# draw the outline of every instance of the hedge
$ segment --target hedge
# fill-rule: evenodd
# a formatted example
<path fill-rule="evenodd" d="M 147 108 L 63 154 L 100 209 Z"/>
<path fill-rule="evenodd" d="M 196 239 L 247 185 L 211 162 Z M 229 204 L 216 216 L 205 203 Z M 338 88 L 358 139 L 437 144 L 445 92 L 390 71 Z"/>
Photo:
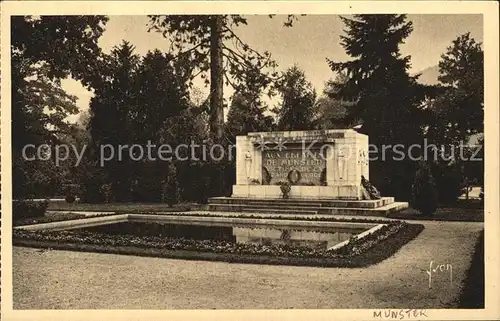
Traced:
<path fill-rule="evenodd" d="M 48 201 L 20 200 L 13 200 L 13 220 L 26 219 L 24 218 L 44 217 L 46 210 L 48 206 Z"/>

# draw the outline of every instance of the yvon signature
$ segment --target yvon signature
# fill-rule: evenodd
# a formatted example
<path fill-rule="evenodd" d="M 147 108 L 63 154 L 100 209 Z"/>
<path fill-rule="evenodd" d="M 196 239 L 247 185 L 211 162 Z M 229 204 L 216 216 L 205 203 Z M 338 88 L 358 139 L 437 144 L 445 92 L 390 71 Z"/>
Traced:
<path fill-rule="evenodd" d="M 453 283 L 453 268 L 451 264 L 436 264 L 435 265 L 433 261 L 430 261 L 429 268 L 426 272 L 428 276 L 428 282 L 429 288 L 432 288 L 432 284 L 433 278 L 436 274 L 449 274 L 450 285 L 454 284 Z"/>

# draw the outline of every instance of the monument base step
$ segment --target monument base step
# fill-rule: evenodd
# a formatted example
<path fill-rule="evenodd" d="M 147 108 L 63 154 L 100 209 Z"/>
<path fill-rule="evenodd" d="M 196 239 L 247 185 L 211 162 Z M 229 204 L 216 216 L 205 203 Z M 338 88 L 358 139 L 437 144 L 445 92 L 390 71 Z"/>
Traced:
<path fill-rule="evenodd" d="M 299 209 L 284 209 L 264 208 L 265 207 L 258 208 L 250 207 L 246 207 L 241 209 L 241 212 L 250 213 L 256 213 L 277 214 L 295 214 L 310 215 L 319 214 L 318 211 L 307 209 L 309 210 Z"/>
<path fill-rule="evenodd" d="M 319 214 L 342 215 L 379 216 L 385 216 L 390 213 L 402 210 L 408 207 L 408 203 L 404 202 L 394 202 L 394 198 L 390 197 L 379 199 L 381 200 L 351 201 L 328 200 L 330 201 L 277 199 L 274 200 L 264 199 L 222 197 L 209 199 L 208 209 L 211 211 L 232 212 L 257 213 L 278 214 L 289 214 L 310 215 Z"/>
<path fill-rule="evenodd" d="M 272 199 L 237 197 L 214 197 L 207 200 L 210 205 L 228 204 L 239 205 L 259 205 L 269 206 L 273 205 L 278 206 L 284 206 L 317 207 L 328 207 L 351 208 L 378 208 L 393 203 L 395 198 L 391 197 L 383 197 L 378 200 L 341 200 L 333 199 L 329 200 L 309 199 L 286 199 L 280 198 Z"/>

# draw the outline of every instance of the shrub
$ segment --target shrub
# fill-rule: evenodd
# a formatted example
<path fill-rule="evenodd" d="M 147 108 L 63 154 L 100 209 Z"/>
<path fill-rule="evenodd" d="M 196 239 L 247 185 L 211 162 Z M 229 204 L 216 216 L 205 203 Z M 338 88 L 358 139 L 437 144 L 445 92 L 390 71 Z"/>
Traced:
<path fill-rule="evenodd" d="M 112 200 L 112 191 L 111 184 L 102 184 L 99 189 L 99 191 L 103 198 L 105 203 L 110 203 Z"/>
<path fill-rule="evenodd" d="M 17 220 L 21 219 L 37 217 L 43 217 L 48 206 L 48 201 L 20 200 L 16 201 L 13 201 L 13 220 Z"/>
<path fill-rule="evenodd" d="M 436 181 L 436 186 L 439 198 L 439 201 L 441 204 L 448 205 L 455 203 L 463 192 L 462 183 L 462 175 L 459 168 L 454 164 L 446 164 L 440 163 L 434 165 L 432 171 Z"/>
<path fill-rule="evenodd" d="M 418 170 L 417 170 L 412 188 L 412 207 L 420 211 L 422 215 L 428 216 L 433 215 L 437 207 L 438 199 L 438 195 L 434 178 L 431 173 L 430 169 L 425 162 L 422 162 Z"/>
<path fill-rule="evenodd" d="M 76 199 L 74 195 L 67 195 L 65 198 L 65 199 L 67 203 L 71 203 L 75 202 Z"/>
<path fill-rule="evenodd" d="M 101 187 L 106 181 L 106 174 L 103 169 L 99 167 L 94 167 L 93 165 L 86 163 L 89 161 L 84 159 L 85 162 L 78 167 L 78 171 L 76 175 L 76 179 L 80 184 L 80 202 L 85 203 L 100 203 L 104 202 L 104 198 L 101 192 Z"/>
<path fill-rule="evenodd" d="M 163 184 L 162 198 L 163 202 L 168 204 L 171 208 L 175 204 L 179 203 L 180 199 L 180 192 L 179 185 L 177 177 L 177 173 L 175 165 L 173 163 L 169 163 L 167 170 L 167 176 Z"/>

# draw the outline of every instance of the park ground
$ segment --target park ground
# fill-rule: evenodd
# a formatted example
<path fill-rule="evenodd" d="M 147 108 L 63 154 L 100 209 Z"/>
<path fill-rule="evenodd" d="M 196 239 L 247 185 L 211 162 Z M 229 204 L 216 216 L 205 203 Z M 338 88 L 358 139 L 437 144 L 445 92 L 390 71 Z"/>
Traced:
<path fill-rule="evenodd" d="M 475 246 L 484 226 L 481 222 L 415 221 L 425 225 L 423 232 L 394 255 L 378 264 L 365 268 L 327 268 L 293 267 L 178 260 L 106 254 L 43 250 L 18 247 L 13 247 L 13 289 L 14 309 L 228 309 L 324 308 L 328 309 L 355 308 L 457 308 L 475 250 Z M 439 264 L 450 265 L 453 270 L 453 278 L 450 282 L 450 271 L 432 273 L 431 288 L 427 274 L 432 260 L 434 269 Z"/>

